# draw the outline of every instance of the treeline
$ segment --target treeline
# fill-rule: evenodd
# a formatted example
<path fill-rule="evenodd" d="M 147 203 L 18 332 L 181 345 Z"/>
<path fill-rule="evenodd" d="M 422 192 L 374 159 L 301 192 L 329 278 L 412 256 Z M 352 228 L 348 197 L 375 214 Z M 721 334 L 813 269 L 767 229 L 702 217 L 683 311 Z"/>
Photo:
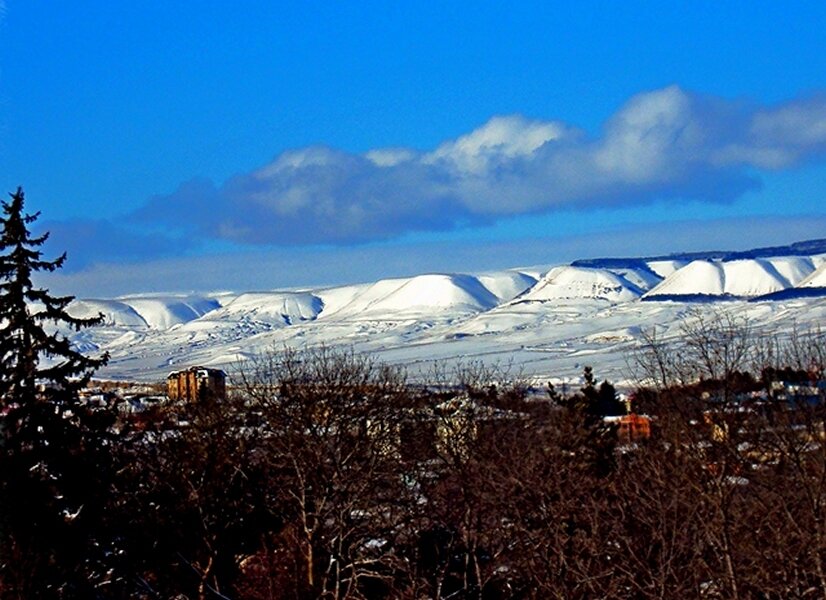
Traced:
<path fill-rule="evenodd" d="M 641 391 L 637 399 L 655 414 L 653 437 L 621 445 L 614 428 L 599 418 L 614 389 L 588 375 L 582 390 L 565 398 L 553 390 L 537 398 L 524 386 L 491 381 L 485 370 L 461 370 L 451 386 L 411 386 L 400 371 L 355 354 L 324 350 L 310 353 L 280 352 L 262 356 L 240 376 L 241 390 L 224 402 L 205 395 L 201 402 L 163 408 L 140 419 L 106 419 L 107 408 L 88 409 L 101 428 L 58 439 L 60 452 L 17 470 L 2 461 L 6 505 L 0 590 L 8 598 L 646 598 L 801 598 L 826 596 L 826 514 L 826 458 L 823 403 L 749 403 L 706 393 L 714 382 Z M 747 378 L 752 383 L 771 389 L 772 381 Z"/>

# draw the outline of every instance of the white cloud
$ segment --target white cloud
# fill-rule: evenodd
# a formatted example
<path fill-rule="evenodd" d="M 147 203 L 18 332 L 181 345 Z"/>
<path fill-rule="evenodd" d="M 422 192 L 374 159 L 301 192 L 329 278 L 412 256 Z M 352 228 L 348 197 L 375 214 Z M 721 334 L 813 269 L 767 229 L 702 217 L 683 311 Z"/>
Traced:
<path fill-rule="evenodd" d="M 635 97 L 612 119 L 601 142 L 597 144 L 593 152 L 593 168 L 595 172 L 622 182 L 637 184 L 671 180 L 696 157 L 696 151 L 702 147 L 705 137 L 702 121 L 698 116 L 689 96 L 675 86 Z"/>
<path fill-rule="evenodd" d="M 402 163 L 409 162 L 417 158 L 418 153 L 410 149 L 404 148 L 384 148 L 369 151 L 365 153 L 365 157 L 378 166 L 383 167 L 389 167 L 396 166 Z"/>
<path fill-rule="evenodd" d="M 487 123 L 468 134 L 442 144 L 433 152 L 422 157 L 422 161 L 426 164 L 444 163 L 455 170 L 461 175 L 481 175 L 498 164 L 520 158 L 530 157 L 535 151 L 546 143 L 570 135 L 563 123 L 553 122 L 531 121 L 519 115 L 493 117 Z"/>
<path fill-rule="evenodd" d="M 634 95 L 609 118 L 598 136 L 590 137 L 576 127 L 557 121 L 531 120 L 519 115 L 497 116 L 467 134 L 446 141 L 428 153 L 405 148 L 381 148 L 358 155 L 320 146 L 288 151 L 253 172 L 236 176 L 218 188 L 208 182 L 190 182 L 168 197 L 154 199 L 141 213 L 150 220 L 167 219 L 170 226 L 186 222 L 204 236 L 246 243 L 293 245 L 328 243 L 337 244 L 389 239 L 411 231 L 451 229 L 459 224 L 487 223 L 503 216 L 555 210 L 618 206 L 670 199 L 727 202 L 760 185 L 754 169 L 781 169 L 822 157 L 826 151 L 826 96 L 794 100 L 780 106 L 767 107 L 694 94 L 675 86 Z"/>
<path fill-rule="evenodd" d="M 820 237 L 826 226 L 826 216 L 769 217 L 662 223 L 616 228 L 596 235 L 589 233 L 572 236 L 556 235 L 542 238 L 491 242 L 449 242 L 348 247 L 344 248 L 277 250 L 156 260 L 132 264 L 95 264 L 77 272 L 60 271 L 41 276 L 38 282 L 56 293 L 92 297 L 106 297 L 139 292 L 201 292 L 231 289 L 237 291 L 346 284 L 430 272 L 473 272 L 522 266 L 559 264 L 582 258 L 655 255 L 686 251 L 751 249 L 757 246 L 771 246 Z"/>
<path fill-rule="evenodd" d="M 791 104 L 772 111 L 760 111 L 755 116 L 751 133 L 757 141 L 770 144 L 785 145 L 798 148 L 803 148 L 820 145 L 826 143 L 826 102 L 810 102 L 801 104 Z"/>

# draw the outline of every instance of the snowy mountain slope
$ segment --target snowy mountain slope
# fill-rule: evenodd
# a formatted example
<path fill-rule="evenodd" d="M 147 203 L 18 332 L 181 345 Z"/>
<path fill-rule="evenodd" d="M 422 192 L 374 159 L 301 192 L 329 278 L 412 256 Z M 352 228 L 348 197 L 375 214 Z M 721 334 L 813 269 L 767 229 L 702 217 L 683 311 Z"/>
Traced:
<path fill-rule="evenodd" d="M 722 264 L 725 280 L 724 294 L 742 297 L 757 296 L 770 293 L 791 287 L 790 282 L 782 276 L 771 262 L 761 259 L 754 259 L 750 260 L 739 260 L 724 262 Z"/>
<path fill-rule="evenodd" d="M 770 294 L 792 286 L 788 278 L 781 274 L 776 265 L 770 261 L 762 259 L 741 259 L 743 260 L 724 261 L 696 260 L 671 274 L 661 283 L 645 294 L 646 299 L 654 299 L 658 297 L 701 296 L 719 296 L 750 297 Z M 802 266 L 778 262 L 782 269 L 795 278 Z"/>
<path fill-rule="evenodd" d="M 815 269 L 815 263 L 811 257 L 775 257 L 766 259 L 766 262 L 770 263 L 783 278 L 788 282 L 790 286 L 796 286 L 802 283 L 804 279 L 813 273 Z"/>
<path fill-rule="evenodd" d="M 656 274 L 663 279 L 668 277 L 678 270 L 689 264 L 687 261 L 679 260 L 655 260 L 653 261 L 647 262 L 648 267 Z"/>
<path fill-rule="evenodd" d="M 471 360 L 492 364 L 512 364 L 530 377 L 579 378 L 583 364 L 594 364 L 600 377 L 629 378 L 629 363 L 642 332 L 656 326 L 660 339 L 681 335 L 681 324 L 704 311 L 730 310 L 775 333 L 820 323 L 826 316 L 826 299 L 820 292 L 826 285 L 826 254 L 799 256 L 786 252 L 780 255 L 722 260 L 671 258 L 646 262 L 642 259 L 600 259 L 601 266 L 556 266 L 537 279 L 531 275 L 542 270 L 523 269 L 477 274 L 431 274 L 333 288 L 215 295 L 151 295 L 75 302 L 70 310 L 79 317 L 105 313 L 106 325 L 78 333 L 67 332 L 78 346 L 88 352 L 109 351 L 112 359 L 100 376 L 146 380 L 160 380 L 170 369 L 195 364 L 218 366 L 233 372 L 244 360 L 262 352 L 286 347 L 344 346 L 408 368 L 413 374 L 430 369 L 435 359 L 448 366 Z M 724 303 L 691 303 L 692 295 L 728 300 Z M 668 302 L 640 302 L 639 298 L 672 300 Z"/>
<path fill-rule="evenodd" d="M 826 262 L 823 262 L 804 279 L 797 286 L 803 288 L 816 287 L 826 287 Z"/>
<path fill-rule="evenodd" d="M 393 292 L 371 305 L 370 309 L 375 312 L 399 313 L 427 309 L 443 310 L 448 309 L 471 312 L 488 310 L 499 304 L 497 296 L 488 289 L 476 278 L 468 275 L 422 275 L 410 279 Z"/>
<path fill-rule="evenodd" d="M 128 352 L 130 361 L 137 362 L 129 348 L 139 347 L 142 361 L 148 360 L 156 362 L 166 368 L 179 364 L 187 354 L 194 355 L 203 348 L 209 356 L 203 356 L 201 362 L 213 364 L 216 354 L 235 355 L 234 351 L 225 349 L 241 340 L 253 339 L 257 336 L 275 329 L 286 328 L 301 322 L 314 320 L 322 309 L 322 301 L 311 293 L 281 292 L 253 292 L 238 295 L 224 306 L 208 312 L 196 319 L 161 330 L 149 332 L 134 340 L 125 335 L 111 341 L 107 347 L 115 348 L 119 352 Z"/>
<path fill-rule="evenodd" d="M 569 266 L 560 266 L 552 269 L 530 290 L 518 298 L 518 301 L 538 301 L 542 302 L 554 300 L 577 299 L 605 300 L 611 302 L 624 302 L 633 300 L 639 297 L 642 293 L 641 289 L 623 277 L 606 269 Z"/>
<path fill-rule="evenodd" d="M 129 306 L 144 319 L 148 326 L 154 329 L 164 329 L 194 320 L 210 311 L 217 309 L 220 305 L 216 299 L 200 296 L 149 296 L 145 297 L 127 297 L 119 300 Z"/>
<path fill-rule="evenodd" d="M 547 265 L 537 265 L 526 267 L 521 267 L 518 269 L 514 269 L 527 275 L 537 281 L 543 277 L 552 267 L 557 266 L 556 264 L 549 264 Z"/>
<path fill-rule="evenodd" d="M 659 283 L 664 277 L 644 259 L 636 258 L 620 258 L 616 259 L 608 258 L 596 259 L 578 260 L 571 263 L 569 267 L 607 271 L 619 276 L 643 291 L 650 289 Z M 669 275 L 676 267 L 669 269 L 666 265 L 662 265 Z M 672 263 L 677 261 L 666 261 Z"/>
<path fill-rule="evenodd" d="M 224 306 L 204 314 L 200 320 L 209 322 L 246 319 L 276 325 L 289 325 L 298 321 L 312 320 L 318 317 L 324 307 L 322 299 L 308 292 L 248 292 L 237 296 Z"/>
<path fill-rule="evenodd" d="M 497 295 L 482 284 L 481 280 L 469 275 L 428 274 L 404 279 L 383 280 L 371 285 L 328 289 L 319 293 L 326 306 L 329 299 L 331 307 L 323 312 L 323 318 L 355 318 L 380 315 L 407 316 L 435 311 L 441 313 L 451 311 L 461 313 L 471 313 L 490 309 L 500 303 Z M 508 281 L 506 277 L 490 276 L 489 281 L 495 284 L 498 292 L 505 294 L 517 287 L 518 277 Z"/>
<path fill-rule="evenodd" d="M 725 282 L 724 272 L 718 264 L 707 260 L 696 260 L 676 271 L 669 276 L 660 284 L 645 294 L 646 299 L 658 296 L 675 296 L 695 294 L 714 295 L 720 295 L 724 294 Z"/>
<path fill-rule="evenodd" d="M 110 300 L 79 300 L 72 303 L 70 311 L 73 316 L 82 317 L 92 317 L 103 312 L 105 321 L 110 326 L 133 328 L 149 327 L 155 329 L 166 329 L 172 326 L 188 322 L 218 308 L 220 304 L 216 299 L 203 296 L 184 296 L 169 295 L 165 296 L 131 296 Z"/>
<path fill-rule="evenodd" d="M 538 281 L 539 277 L 535 277 L 527 273 L 519 271 L 507 271 L 503 272 L 487 273 L 476 276 L 479 282 L 493 294 L 497 299 L 499 303 L 510 301 L 535 285 Z"/>
<path fill-rule="evenodd" d="M 645 268 L 611 268 L 609 271 L 619 276 L 628 282 L 632 284 L 642 291 L 646 291 L 651 289 L 660 283 L 664 278 L 646 266 Z"/>
<path fill-rule="evenodd" d="M 113 327 L 135 328 L 140 329 L 150 327 L 145 319 L 130 306 L 118 300 L 107 300 L 88 299 L 72 301 L 68 312 L 75 318 L 94 318 L 100 314 L 104 314 L 104 326 Z"/>

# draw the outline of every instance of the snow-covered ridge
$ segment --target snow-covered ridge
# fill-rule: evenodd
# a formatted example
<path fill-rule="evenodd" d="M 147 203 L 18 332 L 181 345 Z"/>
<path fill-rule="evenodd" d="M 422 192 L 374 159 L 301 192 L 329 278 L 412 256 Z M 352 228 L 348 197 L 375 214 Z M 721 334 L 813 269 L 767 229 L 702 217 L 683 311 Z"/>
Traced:
<path fill-rule="evenodd" d="M 800 282 L 799 287 L 826 287 L 826 261 L 824 261 L 806 277 Z"/>
<path fill-rule="evenodd" d="M 324 304 L 321 298 L 309 292 L 248 292 L 239 295 L 230 300 L 223 306 L 201 316 L 199 320 L 214 321 L 239 320 L 243 318 L 273 325 L 289 325 L 295 322 L 313 320 L 322 312 Z"/>
<path fill-rule="evenodd" d="M 726 300 L 723 306 L 777 328 L 817 325 L 826 317 L 826 253 L 806 255 L 786 253 L 775 256 L 684 256 L 583 261 L 549 268 L 526 268 L 475 274 L 427 274 L 338 287 L 213 294 L 149 294 L 107 299 L 77 300 L 69 311 L 80 318 L 104 314 L 104 325 L 77 333 L 66 331 L 84 351 L 109 351 L 112 359 L 101 375 L 152 380 L 181 365 L 202 364 L 228 368 L 269 348 L 345 345 L 407 367 L 434 361 L 515 362 L 532 374 L 558 373 L 557 368 L 576 374 L 584 364 L 624 363 L 645 327 L 656 326 L 666 336 L 679 333 L 678 323 L 698 307 L 703 310 L 716 300 Z"/>
<path fill-rule="evenodd" d="M 477 276 L 465 274 L 428 274 L 405 278 L 381 280 L 375 283 L 302 291 L 268 291 L 233 294 L 222 293 L 219 297 L 188 295 L 143 296 L 135 295 L 114 299 L 78 299 L 71 305 L 71 313 L 78 317 L 93 317 L 103 313 L 105 326 L 132 329 L 167 329 L 192 322 L 212 323 L 234 321 L 254 322 L 270 326 L 286 326 L 299 322 L 325 318 L 341 318 L 417 316 L 434 311 L 472 313 L 488 310 L 519 295 L 536 283 L 536 279 L 518 271 L 504 271 L 481 274 Z"/>
<path fill-rule="evenodd" d="M 88 317 L 103 313 L 106 326 L 118 328 L 164 330 L 196 321 L 211 322 L 249 322 L 281 327 L 304 321 L 338 319 L 417 318 L 423 316 L 473 314 L 487 311 L 509 302 L 540 302 L 594 300 L 613 303 L 698 297 L 711 298 L 758 298 L 793 288 L 826 288 L 826 254 L 810 256 L 784 256 L 726 260 L 701 258 L 688 262 L 681 260 L 603 259 L 553 267 L 538 280 L 523 271 L 511 270 L 479 274 L 426 274 L 413 277 L 381 280 L 374 283 L 301 291 L 273 291 L 210 295 L 138 295 L 112 299 L 87 299 L 75 301 L 70 311 L 78 317 Z M 608 266 L 576 266 L 600 263 Z"/>
<path fill-rule="evenodd" d="M 806 285 L 815 271 L 816 257 L 796 256 L 785 256 L 748 259 L 722 260 L 697 259 L 674 271 L 659 284 L 645 294 L 644 298 L 648 300 L 694 296 L 752 298 L 771 295 L 784 290 Z"/>
<path fill-rule="evenodd" d="M 603 300 L 611 302 L 625 302 L 637 299 L 644 291 L 629 280 L 630 272 L 624 275 L 603 269 L 569 266 L 560 266 L 552 269 L 529 291 L 520 297 L 519 301 L 539 301 L 584 299 Z M 644 283 L 644 279 L 638 273 L 636 278 L 638 283 Z"/>
<path fill-rule="evenodd" d="M 220 307 L 220 302 L 216 299 L 205 296 L 189 295 L 185 296 L 171 295 L 158 296 L 154 295 L 132 296 L 109 300 L 101 299 L 91 299 L 77 300 L 71 304 L 70 312 L 74 317 L 87 318 L 104 314 L 104 325 L 116 327 L 165 329 L 194 320 Z"/>

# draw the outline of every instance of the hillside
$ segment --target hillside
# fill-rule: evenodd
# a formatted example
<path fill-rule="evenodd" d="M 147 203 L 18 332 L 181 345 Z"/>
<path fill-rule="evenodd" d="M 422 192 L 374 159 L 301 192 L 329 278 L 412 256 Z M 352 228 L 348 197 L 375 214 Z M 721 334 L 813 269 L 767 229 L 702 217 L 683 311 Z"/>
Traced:
<path fill-rule="evenodd" d="M 820 324 L 826 316 L 826 244 L 818 240 L 775 249 L 760 249 L 746 253 L 698 253 L 665 257 L 601 259 L 556 266 L 541 274 L 533 270 L 509 270 L 476 274 L 438 273 L 329 288 L 190 295 L 152 295 L 75 301 L 70 310 L 79 317 L 104 313 L 105 325 L 79 334 L 67 332 L 84 350 L 110 351 L 111 363 L 100 373 L 107 377 L 146 380 L 160 379 L 173 367 L 195 364 L 220 366 L 233 372 L 247 358 L 261 352 L 290 346 L 343 345 L 416 370 L 428 370 L 436 360 L 448 366 L 476 360 L 489 364 L 513 364 L 529 376 L 577 378 L 584 364 L 595 364 L 603 374 L 619 379 L 628 376 L 627 360 L 645 330 L 656 326 L 660 336 L 679 335 L 680 324 L 697 316 L 696 311 L 731 310 L 773 333 Z"/>

